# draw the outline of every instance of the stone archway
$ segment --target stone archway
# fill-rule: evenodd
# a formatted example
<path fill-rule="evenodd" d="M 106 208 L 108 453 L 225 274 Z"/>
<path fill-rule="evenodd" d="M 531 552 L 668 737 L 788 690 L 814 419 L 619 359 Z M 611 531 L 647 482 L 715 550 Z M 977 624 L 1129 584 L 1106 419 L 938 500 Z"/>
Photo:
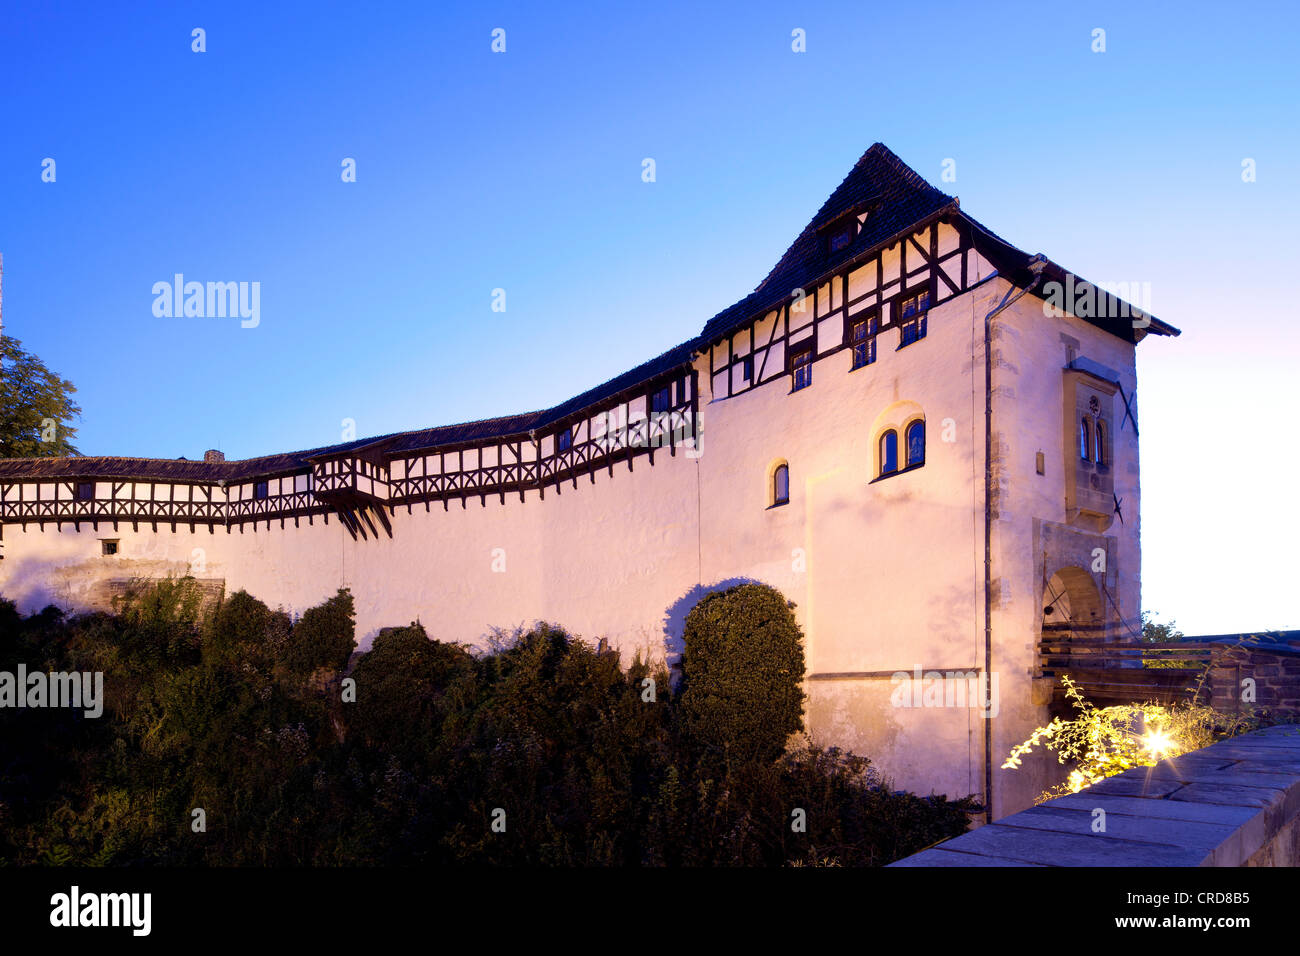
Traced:
<path fill-rule="evenodd" d="M 1105 636 L 1105 619 L 1100 593 L 1092 577 L 1082 568 L 1068 567 L 1057 570 L 1044 585 L 1042 629 L 1044 635 L 1057 635 L 1064 638 Z"/>

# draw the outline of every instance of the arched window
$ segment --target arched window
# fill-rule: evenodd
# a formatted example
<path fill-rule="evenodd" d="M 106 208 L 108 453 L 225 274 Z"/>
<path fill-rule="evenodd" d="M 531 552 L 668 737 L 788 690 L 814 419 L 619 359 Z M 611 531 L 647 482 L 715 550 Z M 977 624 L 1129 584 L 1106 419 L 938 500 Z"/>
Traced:
<path fill-rule="evenodd" d="M 789 470 L 787 464 L 781 464 L 774 470 L 772 478 L 772 506 L 788 503 L 789 499 Z"/>
<path fill-rule="evenodd" d="M 925 456 L 925 428 L 924 421 L 918 420 L 908 425 L 905 433 L 906 441 L 906 463 L 908 467 L 923 465 Z"/>
<path fill-rule="evenodd" d="M 1095 455 L 1094 460 L 1097 465 L 1106 465 L 1105 439 L 1106 431 L 1104 422 L 1099 418 L 1096 423 L 1095 432 Z"/>
<path fill-rule="evenodd" d="M 895 430 L 891 429 L 884 432 L 880 439 L 880 474 L 883 476 L 897 471 L 898 436 Z"/>
<path fill-rule="evenodd" d="M 1092 454 L 1092 449 L 1091 430 L 1089 420 L 1085 415 L 1080 421 L 1079 444 L 1079 450 L 1080 458 L 1085 461 L 1091 460 Z"/>

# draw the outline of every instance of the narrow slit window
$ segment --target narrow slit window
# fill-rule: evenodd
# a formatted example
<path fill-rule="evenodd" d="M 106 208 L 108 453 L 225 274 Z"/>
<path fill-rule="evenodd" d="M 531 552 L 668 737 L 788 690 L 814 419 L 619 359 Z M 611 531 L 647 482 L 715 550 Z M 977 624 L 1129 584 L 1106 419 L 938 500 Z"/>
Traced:
<path fill-rule="evenodd" d="M 752 383 L 754 375 L 754 364 L 753 355 L 745 356 L 742 362 L 742 370 L 743 380 L 748 383 Z"/>
<path fill-rule="evenodd" d="M 1094 460 L 1097 465 L 1107 465 L 1105 447 L 1105 443 L 1106 431 L 1104 422 L 1098 418 L 1095 428 L 1095 453 Z"/>
<path fill-rule="evenodd" d="M 1090 460 L 1092 453 L 1091 448 L 1092 444 L 1090 423 L 1086 416 L 1080 419 L 1079 446 L 1079 454 L 1081 459 L 1085 461 Z"/>

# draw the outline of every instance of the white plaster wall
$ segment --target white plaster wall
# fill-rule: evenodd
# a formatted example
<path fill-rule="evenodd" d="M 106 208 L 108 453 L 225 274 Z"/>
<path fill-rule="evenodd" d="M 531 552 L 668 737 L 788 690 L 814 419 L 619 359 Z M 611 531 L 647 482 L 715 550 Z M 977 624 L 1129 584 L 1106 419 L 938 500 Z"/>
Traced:
<path fill-rule="evenodd" d="M 694 463 L 681 451 L 673 458 L 666 449 L 656 450 L 654 468 L 641 456 L 630 473 L 624 464 L 561 488 L 529 493 L 522 504 L 516 495 L 449 503 L 398 509 L 392 517 L 393 538 L 353 540 L 338 520 L 289 521 L 210 532 L 160 523 L 156 534 L 143 522 L 135 533 L 129 524 L 71 527 L 5 525 L 5 560 L 0 563 L 0 592 L 29 614 L 51 602 L 70 609 L 92 605 L 94 591 L 109 579 L 193 573 L 200 577 L 225 578 L 227 592 L 244 589 L 270 604 L 297 614 L 331 596 L 338 587 L 350 587 L 356 600 L 358 643 L 367 648 L 379 628 L 419 620 L 439 639 L 477 643 L 493 629 L 550 619 L 593 641 L 605 635 L 614 643 L 663 657 L 663 620 L 671 603 L 695 585 L 698 572 L 697 493 Z M 101 556 L 100 538 L 119 538 L 119 556 Z M 202 557 L 203 571 L 192 563 Z"/>

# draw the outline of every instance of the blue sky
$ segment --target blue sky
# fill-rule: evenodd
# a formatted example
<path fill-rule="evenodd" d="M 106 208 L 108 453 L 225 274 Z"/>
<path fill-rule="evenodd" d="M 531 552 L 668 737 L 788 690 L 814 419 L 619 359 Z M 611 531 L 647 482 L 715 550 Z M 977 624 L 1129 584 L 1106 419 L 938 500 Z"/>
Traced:
<path fill-rule="evenodd" d="M 751 290 L 867 146 L 879 139 L 1000 235 L 1094 279 L 1150 282 L 1153 313 L 1184 330 L 1181 339 L 1149 339 L 1139 350 L 1143 485 L 1144 603 L 1194 633 L 1297 625 L 1292 489 L 1298 462 L 1293 224 L 1300 205 L 1296 5 L 1092 4 L 656 4 L 617 6 L 264 3 L 10 4 L 0 27 L 0 250 L 5 255 L 4 328 L 79 387 L 83 453 L 197 458 L 209 446 L 239 458 L 336 442 L 346 417 L 362 436 L 547 407 L 693 336 L 707 319 Z M 155 318 L 151 286 L 179 272 L 190 279 L 261 282 L 261 320 Z M 357 183 L 340 182 L 343 158 L 357 160 Z M 491 30 L 505 28 L 507 53 L 491 53 Z M 657 182 L 641 182 L 642 158 L 656 159 Z M 206 53 L 191 52 L 192 28 L 206 29 Z M 806 31 L 807 53 L 791 52 L 792 29 Z M 41 182 L 43 158 L 56 160 L 56 183 Z M 939 182 L 944 159 L 956 160 L 956 182 Z M 492 289 L 506 289 L 506 312 L 491 311 Z M 1091 51 L 1093 29 L 1105 29 L 1106 52 Z M 1245 158 L 1256 161 L 1256 182 L 1241 181 Z"/>

